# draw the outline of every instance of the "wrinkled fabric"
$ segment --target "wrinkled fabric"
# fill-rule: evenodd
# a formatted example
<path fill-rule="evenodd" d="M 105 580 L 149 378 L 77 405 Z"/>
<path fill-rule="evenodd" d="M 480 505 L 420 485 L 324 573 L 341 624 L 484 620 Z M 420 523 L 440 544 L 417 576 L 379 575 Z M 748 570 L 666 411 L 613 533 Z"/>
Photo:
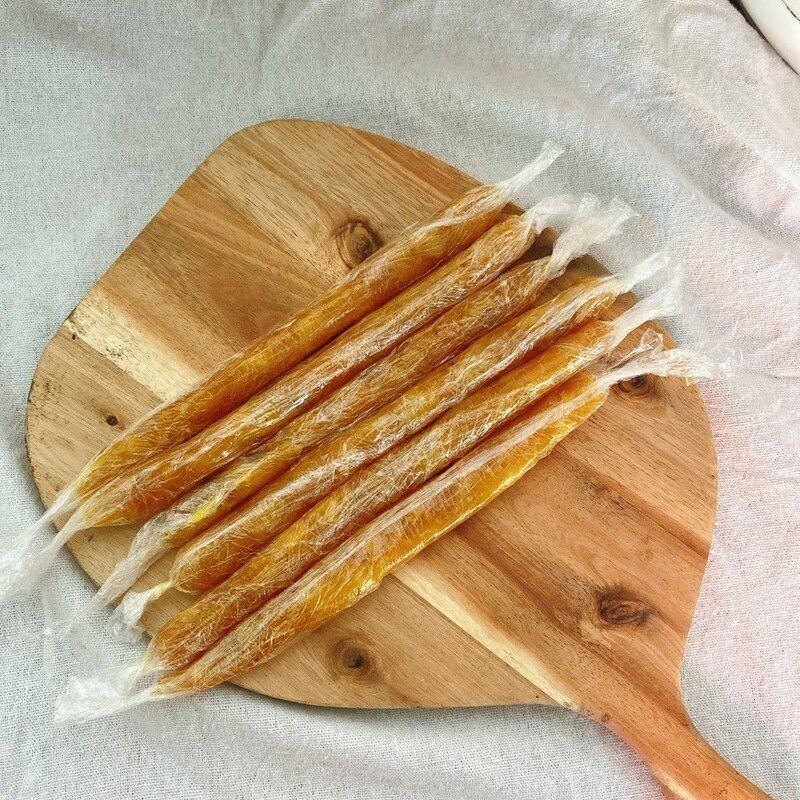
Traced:
<path fill-rule="evenodd" d="M 686 703 L 700 731 L 739 769 L 776 798 L 800 798 L 800 138 L 800 80 L 725 1 L 718 0 L 563 3 L 194 2 L 117 4 L 7 0 L 0 5 L 3 71 L 0 109 L 0 289 L 2 370 L 0 536 L 9 537 L 35 520 L 41 508 L 25 459 L 23 428 L 26 395 L 38 357 L 61 321 L 193 168 L 225 137 L 248 124 L 279 117 L 319 118 L 354 125 L 410 143 L 489 181 L 510 175 L 550 137 L 570 150 L 539 182 L 540 190 L 620 195 L 642 215 L 623 236 L 593 249 L 598 256 L 623 267 L 660 248 L 679 259 L 685 272 L 686 312 L 670 324 L 681 345 L 712 344 L 732 352 L 738 365 L 730 382 L 703 387 L 719 452 L 720 494 L 714 544 L 682 670 Z M 54 727 L 53 702 L 69 673 L 92 662 L 131 662 L 143 649 L 117 643 L 100 623 L 81 642 L 59 643 L 40 631 L 89 598 L 93 587 L 65 554 L 40 593 L 18 599 L 0 618 L 0 794 L 13 798 L 265 798 L 661 798 L 660 789 L 636 756 L 604 729 L 567 711 L 536 707 L 432 711 L 346 711 L 295 706 L 224 687 L 194 699 L 138 709 L 81 727 Z"/>

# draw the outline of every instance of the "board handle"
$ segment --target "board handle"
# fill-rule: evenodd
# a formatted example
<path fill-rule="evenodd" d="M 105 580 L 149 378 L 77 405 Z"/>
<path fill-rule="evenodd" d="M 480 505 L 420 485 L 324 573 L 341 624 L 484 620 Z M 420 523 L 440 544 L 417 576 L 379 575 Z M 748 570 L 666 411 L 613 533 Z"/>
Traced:
<path fill-rule="evenodd" d="M 647 763 L 662 786 L 666 797 L 670 800 L 774 800 L 748 780 L 721 756 L 702 736 L 692 723 L 681 702 L 681 713 L 665 715 L 661 720 L 641 720 L 642 730 L 622 730 L 611 724 L 634 748 Z"/>

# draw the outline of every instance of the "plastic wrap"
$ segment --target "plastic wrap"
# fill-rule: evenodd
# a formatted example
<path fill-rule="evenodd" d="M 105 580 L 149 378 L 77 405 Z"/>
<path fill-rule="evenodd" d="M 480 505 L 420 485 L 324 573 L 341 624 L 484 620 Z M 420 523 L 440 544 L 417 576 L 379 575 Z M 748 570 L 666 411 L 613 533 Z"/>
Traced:
<path fill-rule="evenodd" d="M 415 433 L 471 393 L 573 327 L 597 315 L 615 296 L 613 279 L 589 279 L 569 288 L 548 302 L 496 328 L 390 403 L 307 455 L 288 472 L 229 516 L 184 547 L 175 559 L 169 583 L 180 591 L 201 593 L 217 585 L 321 498 L 349 478 L 355 470 L 373 461 L 399 442 Z M 671 289 L 636 306 L 609 329 L 609 342 L 614 339 L 617 331 L 630 330 L 673 307 L 673 293 Z M 600 337 L 607 323 L 599 323 L 593 330 Z"/>
<path fill-rule="evenodd" d="M 396 397 L 416 381 L 484 333 L 529 307 L 547 281 L 561 274 L 571 260 L 585 252 L 588 247 L 615 234 L 632 212 L 617 200 L 600 209 L 596 198 L 586 197 L 578 204 L 569 198 L 551 198 L 537 204 L 538 228 L 556 214 L 575 212 L 575 221 L 556 243 L 552 256 L 514 266 L 486 287 L 475 292 L 399 345 L 396 349 L 338 389 L 329 398 L 286 425 L 254 453 L 243 457 L 146 523 L 138 533 L 126 558 L 118 565 L 92 601 L 89 613 L 125 592 L 151 563 L 170 549 L 185 544 L 285 471 L 304 451 Z"/>
<path fill-rule="evenodd" d="M 515 421 L 496 432 L 438 476 L 358 530 L 290 586 L 245 619 L 193 663 L 181 670 L 162 677 L 154 684 L 139 691 L 140 680 L 165 672 L 166 667 L 151 648 L 140 664 L 121 668 L 111 675 L 71 683 L 58 700 L 57 717 L 63 721 L 80 721 L 128 708 L 150 700 L 167 698 L 209 688 L 243 673 L 278 654 L 283 649 L 376 589 L 385 576 L 482 508 L 548 454 L 552 448 L 600 407 L 614 383 L 647 372 L 691 378 L 712 377 L 718 371 L 710 359 L 680 350 L 662 351 L 659 336 L 649 336 L 633 355 L 616 366 L 576 375 L 529 408 Z"/>
<path fill-rule="evenodd" d="M 207 593 L 162 628 L 152 642 L 152 651 L 172 670 L 186 665 L 272 596 L 276 595 L 353 531 L 451 463 L 489 433 L 613 346 L 617 337 L 610 337 L 605 324 L 590 324 L 566 336 L 539 357 L 512 370 L 461 401 L 420 434 L 400 444 L 355 475 L 302 516 L 223 583 Z M 141 596 L 132 595 L 130 611 L 141 609 Z M 610 303 L 614 296 L 609 292 L 598 307 Z M 628 330 L 622 323 L 620 332 Z"/>
<path fill-rule="evenodd" d="M 469 191 L 424 223 L 410 228 L 365 261 L 342 281 L 292 319 L 258 339 L 242 352 L 230 358 L 210 375 L 183 394 L 150 413 L 89 463 L 73 483 L 78 494 L 84 496 L 123 471 L 162 450 L 186 440 L 233 410 L 346 328 L 377 308 L 440 262 L 461 251 L 497 222 L 506 203 L 564 152 L 561 148 L 547 141 L 538 157 L 512 178 L 494 185 L 479 186 Z"/>
<path fill-rule="evenodd" d="M 15 548 L 3 556 L 0 597 L 22 587 L 26 578 L 44 571 L 60 547 L 76 532 L 83 528 L 143 522 L 201 481 L 247 451 L 391 349 L 397 343 L 498 275 L 505 267 L 522 255 L 553 214 L 564 207 L 559 199 L 496 222 L 509 198 L 548 166 L 562 151 L 548 143 L 538 158 L 515 177 L 495 186 L 476 187 L 426 224 L 404 234 L 308 309 L 231 359 L 195 388 L 157 410 L 90 462 L 72 487 L 63 492 L 56 504 L 60 512 L 72 511 L 72 516 L 42 553 L 31 549 L 29 539 L 35 531 L 26 531 Z M 305 358 L 340 332 L 337 338 L 323 349 Z M 449 256 L 454 256 L 425 276 L 430 269 Z M 52 521 L 50 513 L 36 527 Z"/>
<path fill-rule="evenodd" d="M 589 279 L 569 288 L 548 302 L 498 327 L 388 405 L 301 459 L 291 470 L 227 518 L 184 547 L 173 564 L 168 584 L 182 591 L 200 593 L 221 583 L 262 547 L 329 492 L 349 478 L 356 471 L 419 430 L 469 394 L 567 330 L 599 313 L 631 279 L 627 278 Z M 591 330 L 599 337 L 606 333 L 612 342 L 618 331 L 631 330 L 643 321 L 663 311 L 667 294 L 671 305 L 672 291 L 639 305 L 609 328 L 602 322 Z M 643 265 L 643 274 L 649 274 L 662 260 L 653 258 Z M 140 599 L 133 597 L 122 609 L 129 616 L 127 609 L 139 607 Z M 150 591 L 157 595 L 164 590 L 162 585 Z"/>
<path fill-rule="evenodd" d="M 186 443 L 157 455 L 140 467 L 107 483 L 89 498 L 75 516 L 86 526 L 126 524 L 140 522 L 165 508 L 178 497 L 237 457 L 253 449 L 308 407 L 336 389 L 360 370 L 381 358 L 396 344 L 478 288 L 489 282 L 528 249 L 542 226 L 542 214 L 549 218 L 552 209 L 548 201 L 544 213 L 537 205 L 523 216 L 512 216 L 498 223 L 468 248 L 412 285 L 342 333 L 324 349 L 308 358 L 266 389 L 241 405 L 222 419 L 204 429 Z"/>
<path fill-rule="evenodd" d="M 150 644 L 164 662 L 182 652 L 182 662 L 168 662 L 173 669 L 194 658 L 250 611 L 290 582 L 355 526 L 435 473 L 520 409 L 611 349 L 644 320 L 673 309 L 674 287 L 670 287 L 610 322 L 584 324 L 536 357 L 461 400 L 420 435 L 403 443 L 404 437 L 423 427 L 431 416 L 414 417 L 421 399 L 428 401 L 425 381 L 409 394 L 410 402 L 363 422 L 367 437 L 344 435 L 330 453 L 323 448 L 321 454 L 291 471 L 285 492 L 270 492 L 183 550 L 173 564 L 169 580 L 144 593 L 130 593 L 116 613 L 120 629 L 135 623 L 148 600 L 160 596 L 169 586 L 197 593 L 214 589 L 164 627 Z M 583 279 L 516 323 L 516 333 L 501 331 L 494 340 L 511 345 L 526 333 L 550 330 L 550 336 L 595 317 L 633 284 L 649 277 L 667 261 L 659 254 L 643 262 L 627 276 Z M 385 452 L 384 456 L 356 475 L 303 516 L 299 516 L 325 493 L 337 468 L 341 470 L 340 485 L 358 466 Z M 506 350 L 488 345 L 476 348 L 485 357 L 508 364 L 520 359 Z M 436 377 L 430 383 L 447 396 L 455 383 L 469 373 L 469 359 L 463 359 L 461 372 L 444 379 L 444 391 Z M 277 539 L 248 563 L 244 562 L 278 533 Z M 299 518 L 293 525 L 286 521 Z"/>

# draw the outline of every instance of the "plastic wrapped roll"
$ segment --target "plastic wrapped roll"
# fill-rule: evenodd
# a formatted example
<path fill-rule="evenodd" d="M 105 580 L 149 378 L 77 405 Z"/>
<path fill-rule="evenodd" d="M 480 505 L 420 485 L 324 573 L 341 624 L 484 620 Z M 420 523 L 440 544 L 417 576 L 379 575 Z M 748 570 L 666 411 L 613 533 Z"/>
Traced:
<path fill-rule="evenodd" d="M 307 359 L 266 389 L 183 444 L 157 455 L 131 472 L 109 482 L 91 496 L 75 514 L 84 526 L 129 524 L 143 521 L 164 508 L 195 485 L 260 444 L 307 408 L 327 396 L 361 370 L 376 362 L 399 342 L 494 278 L 528 249 L 541 229 L 541 211 L 536 206 L 524 215 L 510 217 L 494 226 L 471 246 L 408 288 L 341 334 L 325 348 Z"/>
<path fill-rule="evenodd" d="M 381 360 L 359 374 L 318 405 L 286 425 L 252 454 L 243 457 L 146 523 L 136 537 L 126 558 L 118 565 L 93 600 L 88 612 L 109 602 L 128 589 L 151 563 L 173 547 L 180 547 L 219 520 L 291 466 L 305 451 L 391 400 L 484 333 L 530 307 L 546 282 L 561 274 L 570 260 L 586 252 L 587 247 L 616 233 L 631 211 L 616 201 L 599 210 L 594 198 L 584 198 L 577 210 L 575 220 L 556 244 L 551 256 L 518 265 L 468 297 L 405 341 Z M 645 273 L 640 269 L 621 280 L 626 288 Z M 655 269 L 664 263 L 663 256 L 649 261 Z M 560 201 L 545 203 L 555 211 L 564 203 Z"/>
<path fill-rule="evenodd" d="M 173 585 L 205 593 L 198 601 L 165 624 L 151 642 L 151 651 L 159 662 L 174 669 L 187 665 L 272 596 L 276 595 L 359 526 L 447 466 L 501 424 L 599 358 L 611 352 L 642 321 L 640 305 L 611 322 L 594 321 L 577 328 L 542 353 L 462 400 L 424 431 L 387 452 L 383 457 L 366 467 L 308 511 L 223 582 L 219 582 L 218 563 L 230 563 L 229 553 L 247 536 L 247 545 L 269 533 L 267 529 L 247 528 L 224 540 L 224 550 L 216 550 L 215 571 L 206 562 L 183 558 L 174 570 Z M 615 295 L 608 291 L 593 311 L 611 303 Z M 645 300 L 656 315 L 658 306 Z"/>
<path fill-rule="evenodd" d="M 184 395 L 150 415 L 91 462 L 74 485 L 97 489 L 85 498 L 86 489 L 66 489 L 48 513 L 0 558 L 0 599 L 15 592 L 48 567 L 57 551 L 77 531 L 90 527 L 142 522 L 171 504 L 178 497 L 249 450 L 380 357 L 400 341 L 493 278 L 527 249 L 541 226 L 540 208 L 495 224 L 512 191 L 550 163 L 559 152 L 550 145 L 525 172 L 503 184 L 474 189 L 427 224 L 414 229 L 367 262 L 336 289 L 233 359 Z M 46 548 L 39 550 L 30 537 L 57 514 L 72 511 L 72 516 Z M 454 252 L 459 253 L 428 274 L 423 274 Z M 340 335 L 323 349 L 314 351 L 341 331 Z"/>
<path fill-rule="evenodd" d="M 595 316 L 615 299 L 624 284 L 620 278 L 589 279 L 574 285 L 544 305 L 499 328 L 385 408 L 301 461 L 283 478 L 240 511 L 184 548 L 173 564 L 169 580 L 144 593 L 129 593 L 116 613 L 120 630 L 134 625 L 148 603 L 172 586 L 186 592 L 201 593 L 216 588 L 165 626 L 150 646 L 157 650 L 168 643 L 159 656 L 164 661 L 182 651 L 190 659 L 309 564 L 321 549 L 304 540 L 305 517 L 276 542 L 283 552 L 257 556 L 255 565 L 246 563 L 249 558 L 359 468 L 390 451 L 371 479 L 377 484 L 371 499 L 369 490 L 363 495 L 366 503 L 393 489 L 381 486 L 381 472 L 396 454 L 390 448 L 420 429 L 449 407 L 453 409 L 429 429 L 427 436 L 435 437 L 442 431 L 451 449 L 473 444 L 490 428 L 492 419 L 503 419 L 612 349 L 641 323 L 674 308 L 674 288 L 668 287 L 611 322 L 596 321 L 579 328 L 529 362 L 466 400 L 469 385 L 474 390 L 521 359 L 533 346 Z M 412 471 L 406 476 L 390 478 L 400 486 L 417 469 L 423 474 L 437 458 L 447 464 L 449 451 L 428 453 L 424 447 L 415 451 L 420 466 L 404 465 Z M 646 275 L 663 260 L 656 256 L 633 271 Z M 351 507 L 346 488 L 333 501 Z"/>
<path fill-rule="evenodd" d="M 167 669 L 151 649 L 140 663 L 119 669 L 112 675 L 74 681 L 58 699 L 57 719 L 80 721 L 108 714 L 152 700 L 167 698 L 209 688 L 243 673 L 280 653 L 284 648 L 338 614 L 375 589 L 387 574 L 406 562 L 450 530 L 473 515 L 522 476 L 551 451 L 553 447 L 600 407 L 614 383 L 645 373 L 700 378 L 713 376 L 718 370 L 709 360 L 681 350 L 660 351 L 660 344 L 649 342 L 632 358 L 613 368 L 604 368 L 593 374 L 579 374 L 532 406 L 516 420 L 495 433 L 439 475 L 348 538 L 290 586 L 244 620 L 187 668 L 161 678 L 156 683 L 140 691 L 141 680 Z"/>
<path fill-rule="evenodd" d="M 436 265 L 468 246 L 498 221 L 504 207 L 511 197 L 550 165 L 563 151 L 548 141 L 538 157 L 517 175 L 504 182 L 472 189 L 424 223 L 410 228 L 391 243 L 368 258 L 348 277 L 290 320 L 254 342 L 245 350 L 229 359 L 210 375 L 181 395 L 156 409 L 125 433 L 85 467 L 73 484 L 76 492 L 83 497 L 121 472 L 162 450 L 186 440 L 230 412 L 346 328 L 374 310 Z"/>
<path fill-rule="evenodd" d="M 349 478 L 355 471 L 427 425 L 466 396 L 576 326 L 597 316 L 620 293 L 623 279 L 588 278 L 567 289 L 548 302 L 501 325 L 374 414 L 308 454 L 288 472 L 231 515 L 185 546 L 176 559 L 171 575 L 171 584 L 182 591 L 201 593 L 219 584 L 269 541 L 325 495 Z M 672 309 L 674 300 L 671 289 L 642 302 L 612 323 L 597 322 L 586 335 L 585 345 L 597 341 L 597 355 L 614 348 L 633 328 Z M 577 363 L 583 358 L 571 345 L 560 349 L 557 345 L 537 358 L 552 364 Z"/>

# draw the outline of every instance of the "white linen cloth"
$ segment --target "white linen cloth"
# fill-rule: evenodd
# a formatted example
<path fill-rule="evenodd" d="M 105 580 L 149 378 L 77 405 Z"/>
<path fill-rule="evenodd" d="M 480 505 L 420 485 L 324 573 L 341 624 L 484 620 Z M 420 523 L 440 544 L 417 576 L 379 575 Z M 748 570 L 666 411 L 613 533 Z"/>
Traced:
<path fill-rule="evenodd" d="M 26 394 L 37 359 L 62 320 L 195 165 L 226 136 L 249 124 L 276 117 L 321 118 L 367 128 L 431 152 L 486 180 L 507 176 L 548 137 L 570 149 L 540 183 L 543 191 L 570 189 L 622 196 L 643 215 L 628 232 L 597 252 L 620 265 L 663 246 L 684 264 L 690 310 L 673 326 L 682 344 L 716 338 L 737 349 L 742 365 L 731 385 L 705 388 L 720 458 L 720 504 L 714 546 L 686 656 L 683 691 L 699 730 L 737 767 L 777 798 L 800 798 L 800 432 L 800 80 L 723 0 L 611 2 L 279 2 L 56 2 L 3 0 L 0 4 L 0 263 L 2 318 L 0 506 L 4 539 L 32 522 L 41 510 L 27 466 L 22 438 Z M 225 687 L 189 701 L 152 705 L 80 727 L 58 728 L 51 722 L 54 699 L 80 654 L 39 634 L 52 616 L 87 600 L 92 587 L 68 555 L 62 555 L 44 588 L 0 611 L 0 796 L 11 798 L 441 798 L 660 798 L 659 788 L 635 755 L 601 727 L 566 711 L 534 707 L 450 711 L 354 712 L 294 706 Z M 131 660 L 99 625 L 86 639 L 87 648 Z"/>

